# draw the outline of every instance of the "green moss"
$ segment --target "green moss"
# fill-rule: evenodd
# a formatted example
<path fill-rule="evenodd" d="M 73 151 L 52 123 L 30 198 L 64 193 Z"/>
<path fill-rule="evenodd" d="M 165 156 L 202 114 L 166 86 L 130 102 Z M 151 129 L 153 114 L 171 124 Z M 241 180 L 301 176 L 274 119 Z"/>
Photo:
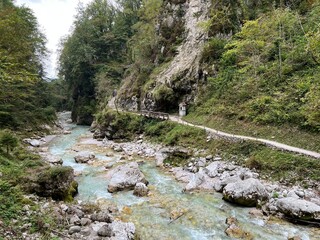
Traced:
<path fill-rule="evenodd" d="M 42 171 L 38 176 L 35 182 L 36 186 L 30 191 L 35 191 L 39 196 L 50 197 L 55 200 L 63 200 L 72 201 L 73 197 L 77 192 L 77 183 L 73 179 L 73 170 L 71 167 L 59 166 L 54 166 Z"/>
<path fill-rule="evenodd" d="M 173 89 L 165 85 L 166 84 L 161 84 L 155 88 L 154 92 L 153 92 L 155 100 L 158 102 L 168 103 L 172 103 L 175 99 L 174 93 Z"/>
<path fill-rule="evenodd" d="M 67 194 L 64 199 L 65 202 L 72 202 L 74 200 L 74 196 L 78 193 L 78 183 L 75 181 L 74 180 L 71 184 Z"/>

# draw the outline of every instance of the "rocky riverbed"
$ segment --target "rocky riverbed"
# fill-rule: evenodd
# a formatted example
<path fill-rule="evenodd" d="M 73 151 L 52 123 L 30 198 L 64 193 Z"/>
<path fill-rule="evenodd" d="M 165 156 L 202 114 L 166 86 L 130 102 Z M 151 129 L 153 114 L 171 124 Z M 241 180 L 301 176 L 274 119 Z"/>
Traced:
<path fill-rule="evenodd" d="M 272 183 L 259 179 L 259 174 L 246 168 L 241 167 L 230 161 L 226 161 L 219 156 L 212 156 L 204 150 L 198 149 L 169 148 L 147 142 L 142 135 L 132 142 L 117 143 L 106 139 L 100 141 L 93 139 L 87 128 L 76 127 L 67 135 L 63 135 L 50 143 L 46 156 L 52 155 L 48 158 L 61 158 L 65 165 L 73 167 L 79 183 L 79 193 L 77 200 L 83 203 L 92 203 L 97 204 L 109 214 L 113 214 L 113 218 L 120 222 L 132 222 L 134 225 L 129 224 L 127 236 L 133 236 L 133 226 L 135 225 L 136 234 L 142 239 L 169 239 L 173 238 L 186 239 L 227 239 L 228 237 L 254 239 L 317 239 L 320 233 L 318 227 L 294 225 L 279 219 L 284 218 L 299 222 L 317 225 L 319 221 L 319 192 L 315 189 L 305 189 L 298 187 L 289 187 L 276 183 Z M 70 225 L 65 234 L 71 239 L 77 239 L 86 238 L 82 231 L 88 234 L 88 230 L 99 240 L 99 229 L 93 225 L 83 226 L 81 222 L 82 218 L 89 219 L 93 222 L 90 215 L 78 216 L 80 223 Z M 167 163 L 166 159 L 175 154 L 187 156 L 189 160 L 183 167 L 173 167 Z M 110 230 L 111 223 L 103 223 L 97 226 L 107 225 L 106 232 Z M 119 210 L 114 212 L 107 212 L 110 207 Z"/>
<path fill-rule="evenodd" d="M 168 148 L 143 142 L 140 137 L 135 143 L 122 143 L 118 144 L 111 141 L 104 140 L 104 145 L 118 151 L 121 149 L 125 158 L 135 154 L 147 158 L 154 158 L 157 166 L 163 168 L 164 170 L 172 173 L 178 181 L 183 182 L 185 185 L 183 190 L 188 192 L 197 191 L 212 191 L 221 192 L 225 200 L 242 206 L 251 207 L 259 207 L 263 213 L 268 216 L 273 215 L 283 218 L 288 218 L 294 221 L 313 224 L 317 225 L 320 224 L 320 205 L 319 188 L 309 189 L 305 189 L 298 186 L 289 187 L 276 182 L 272 183 L 265 181 L 259 179 L 259 174 L 248 169 L 223 160 L 221 157 L 209 155 L 200 157 L 198 156 L 191 156 L 189 162 L 183 167 L 172 167 L 168 164 L 163 163 L 168 156 L 180 152 L 188 153 L 191 150 L 180 148 Z M 197 155 L 204 155 L 206 150 L 195 150 Z"/>

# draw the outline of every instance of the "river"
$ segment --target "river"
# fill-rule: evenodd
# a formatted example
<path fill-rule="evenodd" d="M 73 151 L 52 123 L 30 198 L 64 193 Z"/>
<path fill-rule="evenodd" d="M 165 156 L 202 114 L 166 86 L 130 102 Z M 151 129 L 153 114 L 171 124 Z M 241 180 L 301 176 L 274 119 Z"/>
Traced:
<path fill-rule="evenodd" d="M 256 217 L 249 214 L 250 208 L 237 207 L 222 200 L 222 195 L 218 193 L 182 193 L 183 185 L 175 180 L 171 175 L 156 167 L 154 161 L 146 160 L 140 167 L 149 182 L 150 193 L 148 197 L 141 198 L 133 195 L 131 190 L 112 194 L 107 191 L 108 182 L 105 177 L 106 173 L 105 164 L 119 161 L 121 153 L 113 153 L 113 157 L 107 157 L 105 153 L 109 151 L 102 146 L 98 146 L 86 141 L 91 137 L 87 127 L 64 124 L 72 133 L 68 135 L 62 135 L 54 139 L 49 146 L 50 154 L 61 156 L 65 166 L 72 166 L 78 175 L 76 179 L 79 184 L 79 194 L 76 199 L 85 202 L 97 202 L 103 205 L 116 205 L 121 211 L 118 217 L 125 221 L 130 221 L 134 223 L 138 234 L 141 239 L 174 239 L 199 240 L 212 239 L 216 240 L 223 239 L 231 239 L 224 232 L 227 226 L 225 222 L 226 218 L 232 216 L 237 218 L 242 229 L 252 234 L 254 239 L 278 240 L 286 240 L 290 237 L 297 236 L 304 240 L 312 239 L 318 239 L 319 229 L 296 225 L 281 220 Z M 98 161 L 94 165 L 76 164 L 73 158 L 75 154 L 75 150 L 88 150 L 94 152 Z M 178 214 L 182 216 L 172 222 L 170 217 Z"/>

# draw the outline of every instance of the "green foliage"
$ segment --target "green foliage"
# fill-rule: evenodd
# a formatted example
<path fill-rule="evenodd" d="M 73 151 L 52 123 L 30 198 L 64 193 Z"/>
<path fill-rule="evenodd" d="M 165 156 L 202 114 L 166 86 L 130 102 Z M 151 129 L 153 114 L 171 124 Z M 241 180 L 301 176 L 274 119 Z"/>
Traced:
<path fill-rule="evenodd" d="M 253 162 L 259 166 L 259 170 L 265 174 L 272 174 L 274 179 L 279 180 L 287 181 L 292 183 L 296 182 L 303 181 L 306 175 L 311 179 L 315 181 L 319 181 L 320 172 L 319 163 L 316 159 L 309 159 L 305 157 L 298 156 L 294 156 L 289 153 L 285 153 L 277 151 L 271 151 L 268 149 L 263 149 L 253 153 L 249 160 L 251 167 Z"/>
<path fill-rule="evenodd" d="M 315 181 L 319 181 L 320 172 L 320 162 L 315 159 L 297 155 L 272 149 L 260 143 L 245 141 L 233 142 L 223 139 L 213 139 L 207 142 L 207 135 L 205 131 L 201 129 L 183 125 L 168 121 L 161 121 L 144 118 L 133 114 L 118 114 L 114 111 L 108 111 L 101 115 L 97 116 L 101 129 L 106 128 L 109 126 L 116 129 L 121 132 L 122 138 L 134 139 L 139 134 L 144 133 L 147 139 L 153 142 L 160 143 L 170 146 L 181 146 L 193 149 L 206 149 L 210 154 L 222 156 L 224 159 L 237 162 L 237 164 L 243 165 L 250 168 L 254 168 L 261 173 L 262 177 L 270 177 L 274 180 L 281 180 L 291 184 L 300 183 L 304 180 L 306 171 L 308 175 L 308 179 Z M 182 166 L 187 162 L 188 156 L 183 155 L 172 156 L 166 161 L 176 166 Z"/>
<path fill-rule="evenodd" d="M 110 137 L 117 140 L 125 140 L 123 139 L 132 140 L 135 136 L 135 135 L 140 133 L 143 129 L 143 118 L 139 116 L 134 114 L 124 113 L 120 112 L 118 113 L 115 111 L 106 109 L 95 115 L 97 122 L 102 129 L 111 128 L 110 133 Z"/>
<path fill-rule="evenodd" d="M 1 201 L 0 210 L 0 218 L 8 224 L 12 219 L 15 219 L 19 218 L 21 212 L 23 207 L 22 198 L 23 200 L 23 195 L 21 191 L 18 187 L 14 187 L 9 183 L 6 181 L 0 180 L 0 203 Z"/>
<path fill-rule="evenodd" d="M 155 88 L 155 89 L 153 94 L 156 101 L 158 102 L 162 102 L 164 104 L 168 104 L 172 103 L 175 99 L 174 93 L 173 89 L 169 87 L 164 84 L 162 84 Z"/>
<path fill-rule="evenodd" d="M 49 234 L 47 229 L 42 226 L 48 222 L 53 229 L 57 224 L 52 213 L 39 211 L 39 205 L 31 200 L 24 197 L 28 189 L 28 185 L 32 185 L 31 180 L 42 171 L 45 164 L 38 156 L 27 152 L 24 148 L 19 148 L 12 152 L 12 155 L 7 155 L 7 156 L 0 151 L 0 171 L 2 174 L 0 182 L 0 218 L 3 223 L 0 229 L 0 236 L 5 236 L 9 231 L 18 239 L 22 239 L 22 226 L 26 224 L 30 224 L 30 232 L 32 233 L 37 232 L 41 234 L 41 239 L 50 239 L 46 236 Z M 27 218 L 21 216 L 25 215 L 25 210 L 22 209 L 27 205 L 28 205 L 32 211 Z M 53 175 L 56 176 L 56 171 L 53 171 Z"/>
<path fill-rule="evenodd" d="M 12 1 L 7 1 L 1 0 L 0 17 L 0 115 L 0 128 L 11 128 L 34 127 L 44 122 L 48 122 L 48 116 L 44 116 L 40 113 L 48 104 L 48 91 L 46 91 L 47 84 L 43 78 L 43 60 L 46 55 L 46 51 L 45 47 L 46 39 L 39 29 L 37 20 L 30 9 L 23 6 L 19 7 L 14 6 Z M 53 119 L 55 115 L 52 112 L 50 118 Z"/>
<path fill-rule="evenodd" d="M 206 63 L 207 64 L 211 64 L 215 62 L 221 58 L 225 50 L 224 48 L 226 44 L 227 40 L 222 38 L 214 37 L 207 42 L 202 54 L 202 61 Z"/>
<path fill-rule="evenodd" d="M 95 0 L 85 8 L 80 8 L 74 23 L 74 29 L 70 36 L 63 40 L 60 58 L 60 75 L 66 82 L 69 98 L 72 103 L 72 119 L 79 123 L 90 124 L 92 120 L 92 116 L 96 110 L 96 99 L 103 103 L 110 97 L 112 92 L 119 84 L 123 76 L 125 67 L 127 63 L 127 42 L 133 33 L 131 26 L 136 23 L 138 11 L 140 4 L 140 0 L 124 0 L 119 2 L 119 8 L 116 8 L 105 0 Z"/>
<path fill-rule="evenodd" d="M 0 147 L 5 147 L 6 149 L 6 153 L 9 154 L 9 152 L 13 150 L 18 144 L 18 140 L 10 131 L 6 130 L 7 131 L 0 131 Z"/>
<path fill-rule="evenodd" d="M 211 23 L 206 23 L 210 30 L 213 37 L 208 41 L 203 53 L 203 60 L 205 64 L 213 65 L 214 69 L 211 73 L 207 87 L 202 90 L 195 108 L 196 114 L 207 114 L 255 122 L 259 124 L 270 124 L 275 125 L 292 124 L 306 130 L 319 132 L 319 82 L 319 65 L 318 56 L 320 51 L 318 44 L 318 25 L 320 21 L 319 16 L 320 9 L 318 4 L 306 1 L 277 3 L 273 9 L 266 1 L 255 4 L 250 1 L 236 1 L 234 6 L 226 0 L 227 7 L 222 11 L 232 11 L 232 5 L 239 9 L 238 18 L 245 22 L 242 26 L 237 24 L 232 15 L 225 15 L 221 21 L 229 21 L 234 24 L 225 25 L 223 30 L 215 20 L 220 13 L 219 7 L 212 10 Z M 231 36 L 226 36 L 226 27 L 238 32 Z"/>
<path fill-rule="evenodd" d="M 205 142 L 206 135 L 205 131 L 200 129 L 182 125 L 171 122 L 164 121 L 166 122 L 151 122 L 145 126 L 145 133 L 148 137 L 154 141 L 160 142 L 172 146 L 177 145 L 181 145 L 187 147 L 192 147 L 196 141 L 200 144 Z"/>

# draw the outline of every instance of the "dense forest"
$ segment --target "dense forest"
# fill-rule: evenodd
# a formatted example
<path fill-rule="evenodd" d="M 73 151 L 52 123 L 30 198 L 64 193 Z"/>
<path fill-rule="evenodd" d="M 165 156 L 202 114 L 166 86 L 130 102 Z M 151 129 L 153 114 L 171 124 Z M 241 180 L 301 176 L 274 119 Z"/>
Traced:
<path fill-rule="evenodd" d="M 2 0 L 0 3 L 0 96 L 0 124 L 1 128 L 21 129 L 30 127 L 35 128 L 43 123 L 50 122 L 55 119 L 55 110 L 51 107 L 52 103 L 50 87 L 45 78 L 44 67 L 44 62 L 47 52 L 45 45 L 47 40 L 39 28 L 37 20 L 30 9 L 23 7 L 18 7 L 14 5 L 12 1 Z"/>

